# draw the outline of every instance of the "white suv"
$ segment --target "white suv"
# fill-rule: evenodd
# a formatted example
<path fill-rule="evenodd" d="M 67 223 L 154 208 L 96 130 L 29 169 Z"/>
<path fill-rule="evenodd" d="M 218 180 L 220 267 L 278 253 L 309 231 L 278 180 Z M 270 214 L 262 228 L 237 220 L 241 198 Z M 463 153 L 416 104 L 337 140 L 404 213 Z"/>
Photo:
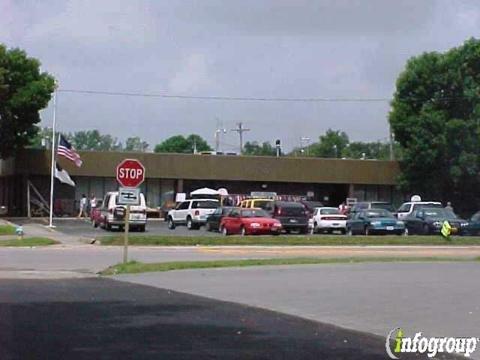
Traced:
<path fill-rule="evenodd" d="M 411 214 L 416 210 L 427 207 L 429 208 L 436 207 L 434 208 L 439 208 L 443 207 L 442 203 L 441 202 L 429 201 L 410 201 L 412 202 L 407 202 L 401 205 L 399 209 L 397 211 L 397 217 L 400 221 L 401 220 L 407 217 Z"/>
<path fill-rule="evenodd" d="M 175 209 L 169 211 L 167 216 L 168 228 L 170 229 L 174 229 L 176 225 L 186 225 L 189 230 L 196 229 L 205 224 L 208 216 L 212 214 L 220 205 L 219 201 L 214 199 L 190 199 L 179 203 Z"/>
<path fill-rule="evenodd" d="M 107 230 L 111 230 L 113 226 L 120 229 L 124 228 L 126 207 L 118 204 L 118 192 L 108 192 L 105 196 L 102 207 L 100 209 L 100 225 Z M 140 205 L 131 205 L 130 207 L 129 228 L 133 230 L 136 229 L 143 232 L 145 231 L 147 218 L 146 213 L 146 202 L 143 192 L 140 195 Z"/>

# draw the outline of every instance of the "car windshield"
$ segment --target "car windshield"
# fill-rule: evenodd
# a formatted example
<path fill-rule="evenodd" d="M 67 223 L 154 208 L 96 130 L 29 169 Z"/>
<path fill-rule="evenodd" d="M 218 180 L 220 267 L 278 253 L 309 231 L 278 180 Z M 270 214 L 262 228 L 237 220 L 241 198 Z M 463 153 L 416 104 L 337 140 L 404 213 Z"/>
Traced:
<path fill-rule="evenodd" d="M 372 204 L 372 206 L 379 209 L 383 209 L 394 213 L 395 209 L 390 203 L 374 203 L 376 204 Z"/>
<path fill-rule="evenodd" d="M 241 217 L 247 218 L 258 217 L 270 217 L 270 215 L 268 213 L 261 209 L 250 209 L 246 210 L 242 210 L 241 215 Z"/>
<path fill-rule="evenodd" d="M 339 210 L 335 208 L 325 208 L 320 210 L 320 214 L 325 215 L 336 215 L 340 214 Z"/>
<path fill-rule="evenodd" d="M 383 209 L 373 209 L 366 212 L 366 217 L 371 218 L 392 217 L 394 216 L 388 211 Z"/>
<path fill-rule="evenodd" d="M 305 209 L 301 206 L 286 206 L 284 207 L 280 206 L 282 216 L 301 216 L 305 215 Z"/>
<path fill-rule="evenodd" d="M 457 216 L 450 210 L 445 209 L 441 208 L 429 208 L 423 210 L 423 213 L 425 217 L 438 218 L 457 218 Z"/>

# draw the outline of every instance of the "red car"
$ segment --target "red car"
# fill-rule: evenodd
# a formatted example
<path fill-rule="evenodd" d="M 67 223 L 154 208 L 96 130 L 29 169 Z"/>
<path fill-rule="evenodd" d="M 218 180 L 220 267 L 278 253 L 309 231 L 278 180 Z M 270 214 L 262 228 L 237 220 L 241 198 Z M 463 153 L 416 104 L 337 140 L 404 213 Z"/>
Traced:
<path fill-rule="evenodd" d="M 234 208 L 228 215 L 223 217 L 220 224 L 220 230 L 223 235 L 236 234 L 246 235 L 263 234 L 268 234 L 279 235 L 282 229 L 282 224 L 277 220 L 272 218 L 268 213 L 261 209 L 249 208 L 251 209 L 239 208 Z"/>

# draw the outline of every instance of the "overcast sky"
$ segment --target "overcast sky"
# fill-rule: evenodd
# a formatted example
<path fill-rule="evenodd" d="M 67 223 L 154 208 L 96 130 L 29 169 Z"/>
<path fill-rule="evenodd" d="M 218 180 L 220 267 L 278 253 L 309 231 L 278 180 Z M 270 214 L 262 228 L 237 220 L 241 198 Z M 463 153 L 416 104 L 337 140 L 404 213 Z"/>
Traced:
<path fill-rule="evenodd" d="M 395 81 L 409 57 L 425 51 L 442 51 L 461 44 L 467 38 L 480 36 L 480 1 L 428 0 L 399 1 L 375 0 L 342 1 L 272 0 L 132 1 L 0 0 L 0 41 L 11 47 L 19 47 L 41 60 L 43 69 L 58 78 L 60 89 L 72 89 L 202 96 L 309 98 L 391 98 Z M 153 145 L 172 135 L 198 133 L 214 145 L 214 132 L 218 124 L 229 130 L 222 138 L 223 150 L 235 150 L 239 137 L 230 131 L 239 120 L 252 130 L 245 134 L 245 140 L 272 141 L 279 137 L 288 149 L 298 145 L 303 135 L 316 139 L 329 128 L 345 130 L 352 140 L 374 141 L 388 137 L 388 102 L 271 102 L 194 100 L 59 93 L 57 115 L 59 129 L 66 132 L 95 128 L 123 139 L 129 136 L 140 136 Z M 52 115 L 51 106 L 42 113 L 42 125 L 51 126 Z"/>

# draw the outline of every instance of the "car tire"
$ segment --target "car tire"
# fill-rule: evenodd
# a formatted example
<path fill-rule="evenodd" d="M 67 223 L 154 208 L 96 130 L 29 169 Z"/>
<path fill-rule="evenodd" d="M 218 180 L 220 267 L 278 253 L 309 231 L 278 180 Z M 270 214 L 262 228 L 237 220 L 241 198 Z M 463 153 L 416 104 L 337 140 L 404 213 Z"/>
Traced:
<path fill-rule="evenodd" d="M 175 224 L 172 217 L 169 217 L 167 221 L 167 223 L 168 229 L 173 230 L 175 229 Z"/>
<path fill-rule="evenodd" d="M 315 222 L 313 226 L 312 233 L 313 234 L 318 233 L 319 231 L 318 226 L 319 225 Z"/>
<path fill-rule="evenodd" d="M 140 225 L 138 228 L 140 232 L 145 232 L 146 228 L 146 225 Z"/>
<path fill-rule="evenodd" d="M 228 235 L 228 230 L 223 226 L 221 226 L 220 229 L 221 234 L 224 236 L 228 236 L 229 234 Z"/>
<path fill-rule="evenodd" d="M 240 234 L 241 236 L 245 236 L 248 235 L 244 226 L 243 225 L 240 229 Z"/>

